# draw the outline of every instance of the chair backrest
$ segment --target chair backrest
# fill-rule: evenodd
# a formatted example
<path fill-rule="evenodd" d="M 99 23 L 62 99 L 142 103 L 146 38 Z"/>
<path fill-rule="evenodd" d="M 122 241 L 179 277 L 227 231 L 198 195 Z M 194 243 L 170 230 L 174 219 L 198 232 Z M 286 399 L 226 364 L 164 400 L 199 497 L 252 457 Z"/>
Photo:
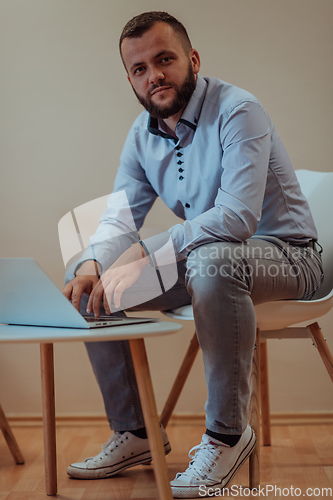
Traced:
<path fill-rule="evenodd" d="M 331 217 L 333 214 L 333 172 L 318 172 L 306 170 L 297 170 L 296 173 L 298 179 L 303 193 L 308 200 L 318 233 L 318 242 L 322 245 L 324 250 L 322 256 L 325 276 L 323 284 L 313 298 L 318 299 L 327 295 L 333 289 L 333 226 Z"/>

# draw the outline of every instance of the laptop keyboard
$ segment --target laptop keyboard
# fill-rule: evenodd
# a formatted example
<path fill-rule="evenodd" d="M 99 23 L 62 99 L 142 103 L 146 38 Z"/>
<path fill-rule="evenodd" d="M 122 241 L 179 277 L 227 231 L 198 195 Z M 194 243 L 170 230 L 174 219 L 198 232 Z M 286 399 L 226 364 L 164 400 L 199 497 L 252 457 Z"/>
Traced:
<path fill-rule="evenodd" d="M 128 319 L 125 317 L 107 316 L 102 316 L 98 318 L 96 318 L 93 316 L 83 316 L 86 321 L 89 322 L 98 322 L 102 321 L 104 322 L 106 321 L 108 322 L 119 321 L 117 322 L 122 321 Z"/>

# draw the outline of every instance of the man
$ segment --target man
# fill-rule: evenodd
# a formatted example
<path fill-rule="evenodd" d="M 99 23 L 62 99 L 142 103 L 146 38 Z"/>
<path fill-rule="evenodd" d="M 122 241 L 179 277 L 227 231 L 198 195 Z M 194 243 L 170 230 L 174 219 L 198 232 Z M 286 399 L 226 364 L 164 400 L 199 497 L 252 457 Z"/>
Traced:
<path fill-rule="evenodd" d="M 167 234 L 141 242 L 135 232 L 128 228 L 118 240 L 110 235 L 129 225 L 122 206 L 111 202 L 89 247 L 64 289 L 64 293 L 77 309 L 88 299 L 87 311 L 98 317 L 102 303 L 107 314 L 127 307 L 122 302 L 127 292 L 138 291 L 143 272 L 151 266 L 159 275 L 176 257 L 178 269 L 178 282 L 157 297 L 135 303 L 135 310 L 164 310 L 192 303 L 197 334 L 202 349 L 208 393 L 205 409 L 207 429 L 186 471 L 177 475 L 171 484 L 175 498 L 199 497 L 200 486 L 224 487 L 251 452 L 256 438 L 247 422 L 249 398 L 249 380 L 256 328 L 254 304 L 272 300 L 310 298 L 322 280 L 321 258 L 316 249 L 317 235 L 307 202 L 302 194 L 290 161 L 272 122 L 254 95 L 219 80 L 199 77 L 200 56 L 192 47 L 184 26 L 166 12 L 150 12 L 137 16 L 127 23 L 120 38 L 120 51 L 130 84 L 139 100 L 146 109 L 133 124 L 124 147 L 113 193 L 125 193 L 137 230 L 142 226 L 145 216 L 158 195 L 185 222 L 170 228 Z M 127 342 L 88 343 L 88 353 L 103 395 L 107 416 L 114 433 L 97 456 L 70 466 L 67 473 L 72 477 L 87 478 L 109 477 L 121 470 L 149 460 L 150 454 L 129 348 Z M 167 435 L 162 428 L 166 454 L 170 451 Z"/>

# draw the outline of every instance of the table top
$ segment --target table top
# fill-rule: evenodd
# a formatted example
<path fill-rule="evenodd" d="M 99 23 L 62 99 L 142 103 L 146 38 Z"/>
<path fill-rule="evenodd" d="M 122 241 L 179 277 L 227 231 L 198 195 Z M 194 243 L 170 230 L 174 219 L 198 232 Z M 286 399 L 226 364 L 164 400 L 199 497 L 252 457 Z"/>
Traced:
<path fill-rule="evenodd" d="M 0 324 L 0 342 L 9 343 L 45 343 L 66 342 L 81 341 L 88 342 L 114 340 L 137 339 L 174 333 L 181 329 L 182 325 L 172 322 L 157 321 L 150 323 L 144 323 L 89 329 L 59 328 L 35 326 L 26 326 L 8 325 Z"/>

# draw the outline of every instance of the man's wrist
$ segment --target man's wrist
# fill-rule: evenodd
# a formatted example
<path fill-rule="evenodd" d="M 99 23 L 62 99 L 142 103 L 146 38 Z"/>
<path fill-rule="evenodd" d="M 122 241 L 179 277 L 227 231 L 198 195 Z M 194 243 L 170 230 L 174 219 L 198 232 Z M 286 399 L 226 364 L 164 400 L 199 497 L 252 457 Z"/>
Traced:
<path fill-rule="evenodd" d="M 76 276 L 81 275 L 94 275 L 98 277 L 99 279 L 100 275 L 100 271 L 99 264 L 94 260 L 88 260 L 78 264 L 74 272 L 75 277 Z"/>

